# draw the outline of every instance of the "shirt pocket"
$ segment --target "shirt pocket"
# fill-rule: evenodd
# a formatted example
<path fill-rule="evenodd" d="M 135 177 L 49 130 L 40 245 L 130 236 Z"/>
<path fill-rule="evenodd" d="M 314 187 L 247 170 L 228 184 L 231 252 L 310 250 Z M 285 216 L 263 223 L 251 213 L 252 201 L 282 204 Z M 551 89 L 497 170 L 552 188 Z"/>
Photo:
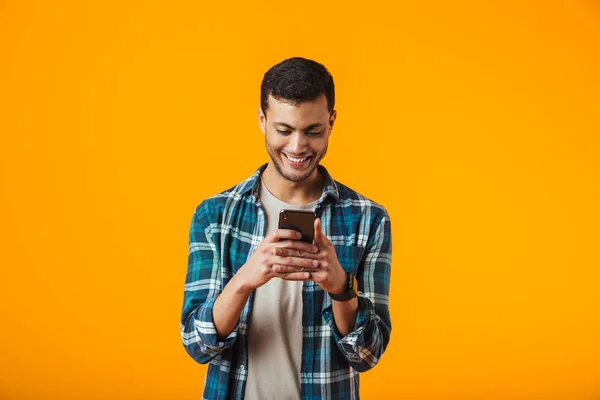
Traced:
<path fill-rule="evenodd" d="M 359 246 L 345 245 L 334 245 L 338 261 L 346 272 L 351 273 L 354 275 L 357 275 L 364 251 L 364 247 Z"/>

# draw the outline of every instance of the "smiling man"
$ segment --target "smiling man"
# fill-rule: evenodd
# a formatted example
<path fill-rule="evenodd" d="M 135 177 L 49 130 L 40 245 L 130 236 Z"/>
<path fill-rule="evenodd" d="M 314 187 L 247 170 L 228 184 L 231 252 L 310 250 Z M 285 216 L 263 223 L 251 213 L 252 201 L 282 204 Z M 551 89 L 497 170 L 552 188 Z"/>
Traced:
<path fill-rule="evenodd" d="M 359 399 L 359 374 L 377 365 L 389 342 L 391 327 L 388 305 L 391 259 L 391 239 L 390 218 L 385 208 L 332 178 L 320 162 L 326 154 L 336 116 L 333 78 L 322 64 L 299 56 L 281 61 L 265 73 L 261 86 L 261 104 L 258 108 L 258 120 L 270 159 L 243 182 L 201 202 L 194 211 L 190 228 L 188 261 L 180 328 L 185 351 L 198 363 L 209 363 L 202 399 Z M 281 209 L 313 211 L 316 215 L 313 243 L 305 243 L 294 230 L 278 229 L 278 216 Z"/>

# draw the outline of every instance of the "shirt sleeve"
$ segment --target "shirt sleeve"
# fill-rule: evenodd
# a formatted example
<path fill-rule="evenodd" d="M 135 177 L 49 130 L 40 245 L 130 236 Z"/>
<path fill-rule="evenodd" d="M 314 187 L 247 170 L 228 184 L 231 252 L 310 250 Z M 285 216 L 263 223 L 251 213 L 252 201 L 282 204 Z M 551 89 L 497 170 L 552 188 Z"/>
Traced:
<path fill-rule="evenodd" d="M 237 337 L 239 322 L 225 340 L 220 340 L 215 327 L 213 317 L 213 308 L 215 300 L 222 289 L 222 267 L 219 260 L 219 254 L 212 237 L 210 222 L 207 215 L 205 201 L 195 209 L 192 219 L 189 235 L 188 261 L 180 326 L 183 345 L 187 353 L 198 363 L 205 364 L 214 358 L 227 348 L 232 346 Z"/>
<path fill-rule="evenodd" d="M 391 331 L 391 323 L 388 305 L 390 281 L 391 257 L 391 227 L 389 215 L 386 210 L 376 224 L 375 232 L 370 236 L 358 270 L 357 278 L 359 287 L 358 310 L 354 330 L 345 336 L 340 333 L 334 321 L 332 308 L 331 304 L 323 309 L 322 315 L 332 331 L 338 348 L 345 357 L 350 365 L 359 372 L 364 372 L 374 367 L 379 361 L 389 342 Z"/>

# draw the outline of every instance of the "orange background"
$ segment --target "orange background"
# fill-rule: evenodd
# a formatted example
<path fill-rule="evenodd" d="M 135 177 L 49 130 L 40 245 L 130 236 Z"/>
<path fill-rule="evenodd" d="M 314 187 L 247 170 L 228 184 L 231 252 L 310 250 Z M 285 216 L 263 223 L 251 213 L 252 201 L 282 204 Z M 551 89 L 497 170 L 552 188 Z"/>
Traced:
<path fill-rule="evenodd" d="M 337 179 L 387 207 L 392 217 L 393 245 L 391 308 L 393 328 L 390 346 L 378 366 L 360 377 L 363 399 L 540 399 L 587 400 L 600 399 L 600 99 L 600 5 L 597 1 L 360 3 L 303 1 L 290 2 L 28 1 L 0 1 L 0 260 L 1 266 L 0 399 L 199 399 L 206 369 L 187 356 L 180 341 L 179 322 L 187 262 L 188 230 L 194 208 L 201 200 L 246 178 L 268 158 L 256 116 L 262 74 L 273 64 L 295 55 L 316 59 L 330 69 L 336 84 L 338 117 L 324 164 Z"/>

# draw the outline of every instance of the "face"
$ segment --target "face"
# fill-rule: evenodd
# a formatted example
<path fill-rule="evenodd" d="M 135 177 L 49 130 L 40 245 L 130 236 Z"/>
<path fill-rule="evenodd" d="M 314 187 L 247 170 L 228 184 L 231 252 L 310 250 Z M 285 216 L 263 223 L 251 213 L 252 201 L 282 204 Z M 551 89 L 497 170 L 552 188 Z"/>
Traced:
<path fill-rule="evenodd" d="M 324 94 L 314 100 L 301 103 L 295 106 L 269 96 L 269 106 L 266 117 L 259 106 L 259 121 L 262 130 L 265 135 L 266 147 L 273 164 L 280 175 L 289 181 L 298 182 L 302 181 L 317 173 L 315 169 L 327 151 L 329 137 L 337 114 L 335 110 L 331 116 L 328 110 L 326 97 Z"/>

